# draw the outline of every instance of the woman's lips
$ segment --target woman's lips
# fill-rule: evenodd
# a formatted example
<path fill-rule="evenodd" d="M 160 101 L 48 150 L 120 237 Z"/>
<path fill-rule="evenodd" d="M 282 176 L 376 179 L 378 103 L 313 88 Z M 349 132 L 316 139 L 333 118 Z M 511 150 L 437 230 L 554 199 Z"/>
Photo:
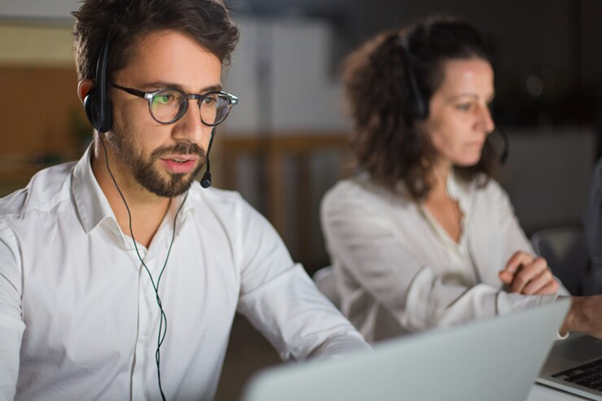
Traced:
<path fill-rule="evenodd" d="M 483 144 L 483 141 L 472 141 L 467 143 L 467 146 L 473 148 L 482 148 Z"/>

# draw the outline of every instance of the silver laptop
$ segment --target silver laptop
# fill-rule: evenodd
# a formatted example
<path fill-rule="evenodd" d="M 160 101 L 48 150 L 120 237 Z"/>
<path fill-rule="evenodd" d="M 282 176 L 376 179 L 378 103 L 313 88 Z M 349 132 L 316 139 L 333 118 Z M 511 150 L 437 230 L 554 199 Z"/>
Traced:
<path fill-rule="evenodd" d="M 567 340 L 557 341 L 550 353 L 548 358 L 536 381 L 542 384 L 588 398 L 602 400 L 602 340 L 582 334 L 571 334 Z"/>
<path fill-rule="evenodd" d="M 263 371 L 252 379 L 245 389 L 244 398 L 248 400 L 490 400 L 525 400 L 550 349 L 569 306 L 569 300 L 561 300 L 556 303 L 501 317 L 479 321 L 450 329 L 436 330 L 423 334 L 385 342 L 375 346 L 374 351 L 352 355 L 343 360 L 317 360 L 281 366 Z"/>

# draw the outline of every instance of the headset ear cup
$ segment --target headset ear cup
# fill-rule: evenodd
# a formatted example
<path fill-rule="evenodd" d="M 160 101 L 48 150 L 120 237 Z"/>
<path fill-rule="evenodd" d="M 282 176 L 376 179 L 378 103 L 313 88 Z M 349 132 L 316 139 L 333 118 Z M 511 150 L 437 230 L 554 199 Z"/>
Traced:
<path fill-rule="evenodd" d="M 111 102 L 107 99 L 105 99 L 104 110 L 103 117 L 102 115 L 102 120 L 98 122 L 98 126 L 97 128 L 99 132 L 106 132 L 110 130 L 112 125 L 112 106 Z"/>
<path fill-rule="evenodd" d="M 87 117 L 93 127 L 99 132 L 106 132 L 110 130 L 112 125 L 112 105 L 108 98 L 107 89 L 107 69 L 109 53 L 109 45 L 108 40 L 101 47 L 97 63 L 95 85 L 84 98 L 84 106 Z"/>
<path fill-rule="evenodd" d="M 99 104 L 101 101 L 95 91 L 95 89 L 91 89 L 84 99 L 84 106 L 86 115 L 92 126 L 100 132 L 105 132 L 109 131 L 112 125 L 112 106 L 109 100 L 105 100 L 104 113 L 100 113 L 99 108 Z"/>
<path fill-rule="evenodd" d="M 429 112 L 428 110 L 428 106 L 422 97 L 418 93 L 418 95 L 413 103 L 414 114 L 418 120 L 425 120 L 428 116 Z"/>
<path fill-rule="evenodd" d="M 419 121 L 425 120 L 428 116 L 428 109 L 425 109 L 424 103 L 419 100 L 412 95 L 410 95 L 409 104 L 409 110 L 412 117 L 413 118 Z"/>
<path fill-rule="evenodd" d="M 84 100 L 84 106 L 86 115 L 89 121 L 94 128 L 96 128 L 98 117 L 98 111 L 96 105 L 95 106 L 96 101 L 95 92 L 92 88 L 85 97 Z"/>

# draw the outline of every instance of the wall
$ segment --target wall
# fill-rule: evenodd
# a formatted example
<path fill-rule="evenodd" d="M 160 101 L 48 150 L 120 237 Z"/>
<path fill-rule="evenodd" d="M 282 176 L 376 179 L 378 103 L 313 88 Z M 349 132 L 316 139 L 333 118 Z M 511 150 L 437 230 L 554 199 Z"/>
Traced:
<path fill-rule="evenodd" d="M 558 226 L 567 226 L 580 225 L 582 221 L 582 214 L 586 206 L 593 169 L 596 159 L 595 149 L 596 141 L 596 133 L 589 127 L 575 127 L 551 128 L 535 130 L 527 128 L 513 128 L 507 130 L 510 140 L 510 157 L 500 182 L 508 192 L 522 227 L 529 234 L 542 229 Z"/>
<path fill-rule="evenodd" d="M 3 123 L 3 129 L 0 133 L 0 194 L 5 194 L 23 186 L 35 171 L 46 165 L 73 159 L 80 154 L 84 137 L 91 138 L 91 131 L 86 123 L 82 107 L 76 93 L 77 79 L 73 58 L 71 28 L 68 24 L 34 25 L 22 22 L 16 23 L 0 23 L 0 86 L 3 90 L 3 94 L 0 98 L 0 119 Z"/>
<path fill-rule="evenodd" d="M 287 131 L 321 132 L 346 130 L 350 125 L 343 115 L 341 85 L 330 73 L 329 67 L 332 63 L 333 36 L 332 27 L 323 21 L 299 18 L 237 18 L 241 34 L 241 41 L 233 56 L 233 63 L 225 78 L 225 86 L 240 97 L 241 101 L 225 124 L 231 135 L 248 135 L 266 131 L 286 135 Z"/>
<path fill-rule="evenodd" d="M 80 0 L 0 0 L 0 18 L 10 20 L 22 20 L 37 21 L 45 23 L 52 22 L 63 24 L 71 22 L 69 13 L 79 7 Z"/>

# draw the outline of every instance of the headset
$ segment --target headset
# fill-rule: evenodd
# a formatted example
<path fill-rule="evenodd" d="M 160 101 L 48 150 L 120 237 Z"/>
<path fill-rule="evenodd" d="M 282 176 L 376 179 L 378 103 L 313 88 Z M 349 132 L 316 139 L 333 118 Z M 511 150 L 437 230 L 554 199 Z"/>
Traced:
<path fill-rule="evenodd" d="M 422 92 L 419 87 L 414 68 L 411 59 L 411 54 L 407 40 L 407 39 L 400 37 L 399 44 L 402 50 L 402 57 L 408 82 L 410 89 L 410 109 L 415 119 L 421 121 L 426 119 L 429 114 L 429 107 L 428 102 L 426 102 Z M 503 142 L 503 149 L 500 156 L 500 163 L 505 164 L 509 156 L 509 138 L 503 129 L 496 124 L 495 127 L 495 131 L 497 131 L 501 134 Z"/>
<path fill-rule="evenodd" d="M 424 96 L 420 90 L 412 64 L 410 52 L 406 40 L 401 40 L 402 56 L 407 77 L 410 89 L 410 109 L 414 117 L 418 120 L 425 120 L 429 114 L 429 110 L 428 103 L 424 100 Z"/>
<path fill-rule="evenodd" d="M 92 126 L 100 133 L 109 131 L 112 125 L 112 106 L 107 94 L 107 79 L 108 61 L 110 36 L 103 44 L 100 51 L 97 63 L 96 74 L 95 88 L 91 89 L 85 97 L 84 100 L 85 113 Z"/>

